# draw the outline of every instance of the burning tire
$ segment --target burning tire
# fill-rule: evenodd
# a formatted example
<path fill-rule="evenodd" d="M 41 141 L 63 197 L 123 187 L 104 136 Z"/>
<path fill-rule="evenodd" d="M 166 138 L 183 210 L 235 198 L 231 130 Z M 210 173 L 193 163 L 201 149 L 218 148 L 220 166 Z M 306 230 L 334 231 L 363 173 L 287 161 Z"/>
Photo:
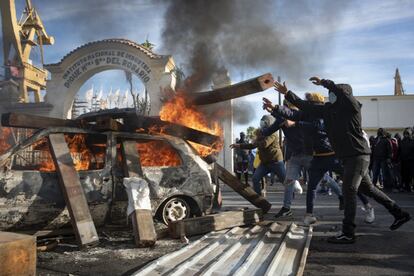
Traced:
<path fill-rule="evenodd" d="M 164 204 L 163 203 L 162 212 L 162 219 L 165 224 L 167 224 L 170 222 L 185 219 L 190 217 L 191 212 L 189 204 L 183 199 L 178 197 L 174 197 L 169 200 Z"/>

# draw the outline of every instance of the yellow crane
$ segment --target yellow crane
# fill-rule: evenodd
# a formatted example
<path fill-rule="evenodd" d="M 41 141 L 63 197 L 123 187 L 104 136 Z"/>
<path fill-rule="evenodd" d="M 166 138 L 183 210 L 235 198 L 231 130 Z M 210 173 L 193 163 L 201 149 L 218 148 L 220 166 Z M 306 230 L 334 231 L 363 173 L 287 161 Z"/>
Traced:
<path fill-rule="evenodd" d="M 43 45 L 52 45 L 54 42 L 54 38 L 48 35 L 40 18 L 36 10 L 32 5 L 31 0 L 26 0 L 26 5 L 21 18 L 18 22 L 16 15 L 15 0 L 1 0 L 0 5 L 2 20 L 3 44 L 4 60 L 6 71 L 6 79 L 12 79 L 18 83 L 20 92 L 20 102 L 29 103 L 29 92 L 33 92 L 35 102 L 41 102 L 40 91 L 46 89 L 47 71 L 32 64 L 30 57 L 31 51 L 33 47 L 39 47 L 41 55 L 41 63 L 44 64 L 43 55 Z"/>

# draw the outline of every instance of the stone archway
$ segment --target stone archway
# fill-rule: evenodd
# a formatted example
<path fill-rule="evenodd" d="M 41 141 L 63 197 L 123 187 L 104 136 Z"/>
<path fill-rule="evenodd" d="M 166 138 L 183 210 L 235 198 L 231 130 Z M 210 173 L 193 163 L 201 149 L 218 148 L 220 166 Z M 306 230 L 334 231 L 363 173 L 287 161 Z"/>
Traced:
<path fill-rule="evenodd" d="M 45 65 L 45 67 L 51 74 L 51 79 L 47 84 L 47 92 L 45 101 L 53 106 L 49 115 L 53 117 L 66 118 L 75 98 L 76 94 L 82 85 L 90 78 L 97 73 L 108 70 L 117 69 L 128 71 L 138 77 L 144 84 L 151 100 L 151 108 L 150 115 L 158 115 L 161 105 L 162 92 L 166 88 L 175 88 L 175 76 L 173 72 L 175 65 L 171 56 L 157 55 L 146 48 L 134 42 L 123 39 L 107 39 L 86 44 L 76 49 L 68 54 L 58 63 Z"/>

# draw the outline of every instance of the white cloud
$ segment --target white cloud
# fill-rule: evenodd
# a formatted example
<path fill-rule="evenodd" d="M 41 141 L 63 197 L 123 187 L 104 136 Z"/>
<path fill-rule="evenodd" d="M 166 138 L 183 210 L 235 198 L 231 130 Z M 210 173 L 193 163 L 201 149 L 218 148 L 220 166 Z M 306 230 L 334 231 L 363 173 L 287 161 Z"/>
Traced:
<path fill-rule="evenodd" d="M 91 17 L 98 16 L 100 12 L 109 13 L 117 14 L 115 13 L 129 13 L 144 14 L 155 7 L 159 7 L 161 5 L 152 1 L 124 1 L 120 2 L 118 1 L 106 0 L 94 1 L 88 0 L 87 2 L 77 0 L 79 1 L 58 1 L 50 3 L 48 1 L 41 4 L 39 8 L 39 12 L 44 22 L 76 17 L 80 14 L 89 14 Z M 125 18 L 120 18 L 120 20 Z"/>
<path fill-rule="evenodd" d="M 377 27 L 408 19 L 414 18 L 414 1 L 406 0 L 398 0 L 378 1 L 371 0 L 367 1 L 352 1 L 337 22 L 331 22 L 331 24 L 326 24 L 327 22 L 315 20 L 314 26 L 290 25 L 290 31 L 287 35 L 291 43 L 305 42 L 310 39 L 321 39 L 321 37 L 335 36 L 341 32 L 353 32 L 370 29 Z M 309 32 L 308 26 L 312 28 L 312 32 Z"/>

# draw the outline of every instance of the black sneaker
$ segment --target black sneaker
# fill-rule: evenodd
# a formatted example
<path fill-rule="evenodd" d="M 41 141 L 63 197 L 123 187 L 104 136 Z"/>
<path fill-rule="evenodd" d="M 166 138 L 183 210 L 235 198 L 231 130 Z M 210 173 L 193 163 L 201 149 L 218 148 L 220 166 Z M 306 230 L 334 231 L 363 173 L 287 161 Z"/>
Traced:
<path fill-rule="evenodd" d="M 292 211 L 288 208 L 282 207 L 279 212 L 275 215 L 276 218 L 283 217 L 287 217 L 292 216 Z"/>
<path fill-rule="evenodd" d="M 344 205 L 344 200 L 343 196 L 340 196 L 339 199 L 339 209 L 340 211 L 344 210 L 345 206 Z"/>
<path fill-rule="evenodd" d="M 330 243 L 339 244 L 351 244 L 355 243 L 356 240 L 354 235 L 346 235 L 342 233 L 341 234 L 336 236 L 330 237 L 326 240 Z"/>
<path fill-rule="evenodd" d="M 410 214 L 406 212 L 402 212 L 400 216 L 396 217 L 393 223 L 390 227 L 391 230 L 395 230 L 402 226 L 404 223 L 408 222 L 411 218 Z"/>

